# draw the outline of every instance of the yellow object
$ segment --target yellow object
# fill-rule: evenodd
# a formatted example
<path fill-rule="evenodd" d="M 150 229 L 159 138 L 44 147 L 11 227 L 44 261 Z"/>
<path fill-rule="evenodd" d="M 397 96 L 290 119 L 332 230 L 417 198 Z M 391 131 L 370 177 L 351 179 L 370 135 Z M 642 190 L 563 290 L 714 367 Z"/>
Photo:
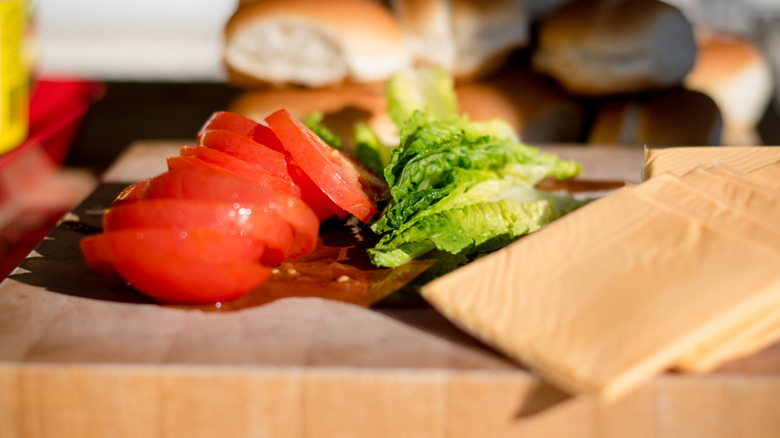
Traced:
<path fill-rule="evenodd" d="M 749 172 L 780 159 L 780 147 L 776 146 L 717 146 L 715 147 L 685 147 L 649 148 L 645 150 L 643 177 L 646 180 L 666 172 L 680 175 L 700 165 L 709 166 L 717 163 L 733 168 L 742 172 Z"/>
<path fill-rule="evenodd" d="M 619 190 L 589 204 L 509 246 L 425 285 L 422 295 L 443 314 L 469 332 L 537 371 L 560 387 L 574 393 L 591 392 L 613 400 L 654 375 L 675 366 L 702 371 L 751 350 L 740 347 L 739 340 L 747 340 L 756 349 L 777 337 L 777 317 L 780 301 L 780 197 L 776 191 L 743 174 L 718 167 L 700 167 L 678 177 L 669 174 Z"/>
<path fill-rule="evenodd" d="M 29 68 L 27 57 L 25 53 L 25 41 L 29 17 L 28 1 L 24 0 L 7 0 L 0 2 L 0 153 L 4 153 L 19 145 L 27 137 L 29 113 Z"/>

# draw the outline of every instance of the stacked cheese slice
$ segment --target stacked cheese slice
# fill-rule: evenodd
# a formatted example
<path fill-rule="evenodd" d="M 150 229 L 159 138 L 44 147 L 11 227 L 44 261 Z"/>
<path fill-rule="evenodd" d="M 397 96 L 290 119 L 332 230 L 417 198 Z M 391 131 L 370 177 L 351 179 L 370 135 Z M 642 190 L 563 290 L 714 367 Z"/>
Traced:
<path fill-rule="evenodd" d="M 684 174 L 662 173 L 636 186 L 627 186 L 589 204 L 513 244 L 426 285 L 422 295 L 448 318 L 482 340 L 541 373 L 549 380 L 567 391 L 596 393 L 608 399 L 617 397 L 654 375 L 672 368 L 703 372 L 737 357 L 756 351 L 780 338 L 780 161 L 745 172 L 720 165 L 698 166 Z"/>

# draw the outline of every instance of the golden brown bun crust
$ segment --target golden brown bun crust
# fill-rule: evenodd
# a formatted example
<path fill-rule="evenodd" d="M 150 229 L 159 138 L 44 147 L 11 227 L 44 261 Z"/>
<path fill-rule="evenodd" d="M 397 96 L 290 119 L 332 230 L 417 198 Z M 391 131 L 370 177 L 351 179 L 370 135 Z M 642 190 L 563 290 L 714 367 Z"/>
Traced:
<path fill-rule="evenodd" d="M 460 112 L 469 115 L 471 120 L 484 121 L 498 118 L 510 124 L 518 134 L 522 141 L 535 144 L 546 143 L 572 143 L 581 141 L 584 127 L 584 110 L 580 101 L 564 92 L 548 80 L 524 66 L 518 66 L 501 72 L 493 76 L 476 82 L 458 84 L 456 88 Z"/>
<path fill-rule="evenodd" d="M 541 24 L 537 48 L 534 54 L 534 64 L 537 69 L 554 77 L 566 88 L 575 93 L 593 96 L 636 92 L 679 84 L 692 67 L 696 54 L 692 26 L 677 8 L 658 0 L 575 0 L 557 9 Z"/>
<path fill-rule="evenodd" d="M 387 8 L 372 0 L 265 0 L 241 3 L 226 25 L 223 59 L 229 72 L 243 84 L 253 78 L 262 83 L 286 84 L 290 83 L 313 87 L 325 86 L 345 81 L 368 82 L 385 79 L 397 71 L 410 66 L 410 57 L 397 21 Z"/>
<path fill-rule="evenodd" d="M 589 142 L 593 144 L 632 146 L 716 146 L 721 144 L 722 120 L 720 112 L 714 101 L 705 94 L 678 87 L 655 93 L 607 100 L 600 107 L 594 119 L 589 136 Z"/>
<path fill-rule="evenodd" d="M 771 68 L 767 59 L 762 51 L 754 42 L 740 36 L 700 31 L 695 35 L 699 49 L 699 54 L 692 70 L 685 79 L 686 87 L 702 92 L 712 97 L 719 106 L 723 114 L 725 124 L 731 129 L 743 131 L 755 128 L 766 109 L 771 99 L 773 83 Z"/>
<path fill-rule="evenodd" d="M 526 47 L 530 39 L 529 20 L 522 0 L 493 0 L 488 2 L 476 0 L 392 0 L 392 8 L 403 30 L 409 47 L 418 65 L 439 65 L 459 80 L 471 80 L 486 76 L 495 71 L 505 62 L 513 50 Z"/>

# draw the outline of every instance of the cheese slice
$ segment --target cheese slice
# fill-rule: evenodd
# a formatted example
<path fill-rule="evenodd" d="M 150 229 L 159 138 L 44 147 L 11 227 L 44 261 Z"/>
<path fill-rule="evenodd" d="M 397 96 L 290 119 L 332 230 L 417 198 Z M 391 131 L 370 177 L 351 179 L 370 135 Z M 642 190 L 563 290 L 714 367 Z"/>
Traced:
<path fill-rule="evenodd" d="M 759 333 L 732 345 L 732 349 L 723 353 L 727 355 L 732 359 L 736 359 L 748 356 L 756 353 L 777 342 L 780 337 L 780 324 L 776 320 L 774 324 L 767 324 L 767 328 Z"/>
<path fill-rule="evenodd" d="M 638 187 L 619 190 L 587 205 L 511 245 L 425 285 L 421 294 L 448 318 L 482 340 L 536 370 L 562 388 L 572 392 L 593 392 L 611 400 L 674 364 L 684 354 L 780 297 L 780 257 L 774 248 L 704 222 L 636 194 Z"/>
<path fill-rule="evenodd" d="M 772 227 L 766 226 L 750 218 L 740 200 L 724 202 L 729 194 L 719 190 L 726 186 L 733 186 L 729 192 L 734 193 L 759 191 L 766 192 L 771 189 L 746 182 L 731 172 L 722 168 L 713 167 L 706 169 L 699 169 L 687 175 L 696 177 L 700 183 L 715 180 L 723 184 L 704 184 L 704 188 L 685 184 L 686 176 L 676 177 L 669 174 L 660 175 L 643 184 L 636 193 L 659 203 L 667 205 L 684 214 L 694 217 L 720 229 L 729 230 L 755 242 L 769 245 L 771 250 L 780 252 L 780 233 L 776 225 Z M 731 327 L 725 327 L 722 333 L 713 334 L 710 338 L 684 355 L 675 365 L 680 370 L 701 372 L 708 371 L 735 357 L 739 346 L 747 342 L 754 345 L 753 338 L 764 332 L 780 320 L 780 298 L 754 315 L 748 315 Z M 780 225 L 780 216 L 762 218 Z M 780 198 L 770 198 L 769 202 L 780 203 Z M 742 196 L 741 200 L 756 198 L 753 196 Z"/>
<path fill-rule="evenodd" d="M 780 339 L 780 301 L 767 306 L 755 314 L 748 316 L 725 333 L 715 337 L 687 354 L 678 363 L 678 369 L 691 372 L 704 372 L 709 371 L 726 362 L 760 350 Z M 751 178 L 756 171 L 746 175 L 736 175 L 732 169 L 715 166 L 693 174 L 698 178 L 698 187 L 703 188 L 716 198 L 719 194 L 722 200 L 728 198 L 730 205 L 740 209 L 742 213 L 759 219 L 765 224 L 777 228 L 780 223 L 780 216 L 770 214 L 780 212 L 780 194 L 777 190 L 758 183 Z M 712 178 L 724 180 L 741 189 L 742 194 L 739 198 L 729 197 L 727 193 L 717 193 L 718 184 L 707 184 L 706 177 L 709 173 Z M 774 209 L 763 209 L 764 215 L 757 215 L 749 208 L 757 199 L 776 204 Z M 736 232 L 749 224 L 757 224 L 748 217 L 748 221 L 740 226 L 731 224 L 730 228 Z M 780 165 L 771 163 L 768 167 L 780 170 Z M 772 242 L 773 238 L 768 236 L 766 242 Z M 700 214 L 709 214 L 703 210 L 699 210 Z"/>
<path fill-rule="evenodd" d="M 743 178 L 732 177 L 726 172 L 720 172 L 715 168 L 696 168 L 686 173 L 681 181 L 685 184 L 711 196 L 717 197 L 731 207 L 766 227 L 777 229 L 780 225 L 780 196 L 775 191 L 768 187 L 762 187 L 752 183 Z"/>
<path fill-rule="evenodd" d="M 749 177 L 754 180 L 774 189 L 780 190 L 780 160 L 772 163 L 749 172 Z"/>
<path fill-rule="evenodd" d="M 645 180 L 667 172 L 680 175 L 691 170 L 699 165 L 708 166 L 718 162 L 734 168 L 744 172 L 749 172 L 776 161 L 780 159 L 780 147 L 772 146 L 716 146 L 714 147 L 688 147 L 646 148 L 645 153 L 643 175 Z"/>

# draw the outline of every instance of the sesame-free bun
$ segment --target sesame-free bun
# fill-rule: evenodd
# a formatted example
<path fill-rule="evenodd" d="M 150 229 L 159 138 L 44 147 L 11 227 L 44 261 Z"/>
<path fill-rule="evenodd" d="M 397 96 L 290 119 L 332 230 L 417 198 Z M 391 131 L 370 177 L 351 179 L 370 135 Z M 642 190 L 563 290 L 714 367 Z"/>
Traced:
<path fill-rule="evenodd" d="M 723 115 L 724 123 L 724 144 L 735 145 L 760 144 L 760 139 L 755 130 L 771 99 L 773 83 L 771 68 L 766 57 L 760 48 L 749 39 L 734 35 L 710 32 L 704 30 L 696 32 L 696 39 L 699 49 L 697 59 L 692 70 L 686 77 L 684 83 L 686 87 L 702 92 L 710 96 L 718 105 Z"/>
<path fill-rule="evenodd" d="M 584 108 L 579 100 L 561 90 L 555 84 L 523 65 L 503 70 L 496 75 L 473 82 L 456 85 L 456 92 L 460 112 L 468 115 L 472 121 L 488 121 L 494 119 L 500 119 L 508 123 L 515 131 L 523 142 L 534 144 L 553 143 L 576 143 L 582 141 L 585 118 Z"/>
<path fill-rule="evenodd" d="M 594 118 L 589 135 L 589 143 L 604 145 L 637 146 L 717 146 L 721 144 L 722 118 L 719 109 L 713 100 L 705 94 L 680 87 L 676 87 L 658 92 L 604 100 Z"/>
<path fill-rule="evenodd" d="M 224 62 L 232 80 L 244 85 L 253 81 L 278 85 L 295 84 L 310 87 L 319 87 L 345 82 L 372 82 L 386 79 L 394 73 L 410 66 L 411 59 L 397 21 L 387 8 L 372 0 L 261 0 L 241 4 L 226 25 L 223 53 Z"/>
<path fill-rule="evenodd" d="M 692 67 L 696 56 L 692 25 L 678 9 L 659 0 L 575 0 L 557 9 L 541 23 L 538 38 L 538 45 L 533 56 L 534 65 L 538 70 L 554 77 L 569 91 L 583 95 L 596 96 L 644 91 L 650 89 L 667 87 L 679 84 Z"/>
<path fill-rule="evenodd" d="M 467 0 L 392 0 L 390 4 L 398 19 L 412 54 L 419 65 L 438 65 L 458 79 L 474 79 L 488 74 L 499 68 L 513 50 L 527 46 L 530 40 L 529 21 L 523 0 L 497 0 L 489 1 Z"/>

